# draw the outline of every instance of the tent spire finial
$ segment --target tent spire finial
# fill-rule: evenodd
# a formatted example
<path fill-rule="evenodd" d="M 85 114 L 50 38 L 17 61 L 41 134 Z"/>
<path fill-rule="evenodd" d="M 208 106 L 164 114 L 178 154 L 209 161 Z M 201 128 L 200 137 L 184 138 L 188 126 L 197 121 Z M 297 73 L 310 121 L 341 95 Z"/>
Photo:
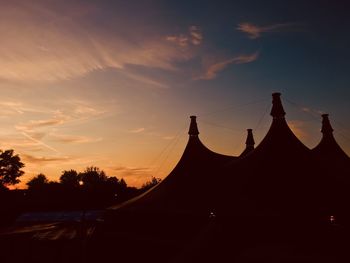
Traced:
<path fill-rule="evenodd" d="M 329 114 L 323 114 L 321 115 L 322 117 L 322 127 L 321 132 L 322 132 L 324 136 L 332 134 L 333 130 L 333 129 L 330 123 L 329 118 L 328 119 Z"/>
<path fill-rule="evenodd" d="M 196 116 L 190 116 L 190 118 L 191 120 L 188 134 L 191 136 L 198 136 L 199 132 L 197 125 L 196 118 Z"/>
<path fill-rule="evenodd" d="M 246 149 L 254 149 L 255 142 L 253 136 L 252 129 L 247 129 L 247 134 L 246 145 Z"/>
<path fill-rule="evenodd" d="M 272 102 L 273 105 L 272 108 L 270 115 L 274 118 L 272 119 L 284 119 L 285 114 L 280 97 L 281 93 L 276 92 L 272 94 L 273 99 Z"/>
<path fill-rule="evenodd" d="M 244 151 L 241 153 L 240 157 L 243 157 L 249 153 L 254 150 L 255 141 L 254 140 L 253 136 L 252 129 L 247 129 L 247 130 L 246 147 Z"/>

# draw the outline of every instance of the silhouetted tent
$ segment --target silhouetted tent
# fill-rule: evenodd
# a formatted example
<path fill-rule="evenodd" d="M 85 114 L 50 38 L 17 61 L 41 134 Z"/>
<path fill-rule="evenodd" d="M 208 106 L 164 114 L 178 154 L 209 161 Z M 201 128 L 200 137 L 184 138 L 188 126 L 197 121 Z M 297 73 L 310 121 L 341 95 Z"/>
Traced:
<path fill-rule="evenodd" d="M 329 119 L 328 114 L 322 114 L 322 138 L 320 142 L 312 151 L 313 154 L 318 162 L 317 172 L 328 178 L 328 191 L 330 194 L 332 202 L 331 208 L 332 212 L 339 212 L 342 210 L 346 210 L 350 202 L 350 196 L 349 192 L 350 186 L 350 159 L 335 140 L 332 127 Z"/>
<path fill-rule="evenodd" d="M 159 184 L 142 195 L 118 206 L 109 208 L 123 210 L 152 213 L 150 212 L 161 213 L 190 214 L 208 216 L 213 209 L 213 198 L 217 193 L 218 188 L 221 184 L 220 174 L 218 174 L 218 168 L 231 161 L 237 157 L 229 156 L 216 153 L 208 149 L 199 139 L 199 133 L 196 121 L 196 116 L 191 116 L 189 132 L 189 140 L 182 156 L 178 163 L 171 173 Z"/>
<path fill-rule="evenodd" d="M 280 215 L 285 214 L 296 215 L 300 212 L 305 213 L 314 213 L 315 210 L 321 209 L 322 203 L 322 198 L 324 186 L 324 179 L 317 175 L 313 169 L 316 165 L 310 151 L 294 134 L 289 127 L 285 118 L 285 114 L 280 97 L 280 93 L 273 93 L 271 116 L 273 117 L 272 123 L 268 132 L 259 145 L 251 152 L 228 165 L 225 169 L 226 176 L 225 180 L 227 188 L 217 201 L 219 209 L 222 214 L 237 216 L 260 215 Z"/>
<path fill-rule="evenodd" d="M 103 261 L 111 256 L 106 250 L 114 254 L 113 247 L 119 247 L 118 257 L 121 262 L 139 262 L 140 260 L 148 262 L 169 262 L 170 257 L 177 254 L 191 244 L 193 238 L 199 234 L 208 224 L 214 214 L 214 205 L 213 201 L 221 188 L 222 180 L 217 168 L 237 158 L 216 153 L 208 149 L 200 140 L 195 116 L 191 116 L 189 132 L 189 139 L 183 154 L 178 163 L 169 175 L 157 185 L 141 195 L 122 204 L 111 207 L 106 211 L 105 222 L 99 229 L 95 237 L 97 252 L 92 255 L 96 260 Z M 101 254 L 105 257 L 101 260 Z"/>
<path fill-rule="evenodd" d="M 255 141 L 254 140 L 252 129 L 247 129 L 247 130 L 246 147 L 244 151 L 243 151 L 239 157 L 243 157 L 247 155 L 249 153 L 254 150 Z"/>
<path fill-rule="evenodd" d="M 322 126 L 321 130 L 322 134 L 322 138 L 320 142 L 316 147 L 312 149 L 313 154 L 319 159 L 328 163 L 332 165 L 339 164 L 345 165 L 349 165 L 350 161 L 349 157 L 342 149 L 336 141 L 333 134 L 333 129 L 330 122 L 328 114 L 322 114 Z"/>

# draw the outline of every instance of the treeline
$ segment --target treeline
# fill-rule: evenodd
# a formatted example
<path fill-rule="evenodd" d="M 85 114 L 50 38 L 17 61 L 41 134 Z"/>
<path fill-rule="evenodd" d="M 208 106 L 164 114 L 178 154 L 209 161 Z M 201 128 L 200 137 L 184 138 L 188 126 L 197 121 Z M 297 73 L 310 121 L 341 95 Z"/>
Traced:
<path fill-rule="evenodd" d="M 28 189 L 25 193 L 28 208 L 35 210 L 79 209 L 99 209 L 110 205 L 119 203 L 136 196 L 142 193 L 158 183 L 160 179 L 154 178 L 143 184 L 142 188 L 129 187 L 123 178 L 119 179 L 114 176 L 107 176 L 105 172 L 97 167 L 88 167 L 82 172 L 78 172 L 74 170 L 63 171 L 58 181 L 49 181 L 47 177 L 43 174 L 39 174 L 31 179 L 27 183 Z"/>
<path fill-rule="evenodd" d="M 0 226 L 7 222 L 13 221 L 18 215 L 24 212 L 37 211 L 71 210 L 102 209 L 111 205 L 120 203 L 136 196 L 148 190 L 160 182 L 159 178 L 152 177 L 152 179 L 144 183 L 141 188 L 129 187 L 123 178 L 120 179 L 114 176 L 109 176 L 102 170 L 97 167 L 88 167 L 83 171 L 69 170 L 63 171 L 58 181 L 50 181 L 44 174 L 40 174 L 30 179 L 27 183 L 28 189 L 13 190 L 9 190 L 8 186 L 15 185 L 20 182 L 20 178 L 25 172 L 21 170 L 25 165 L 22 163 L 19 156 L 15 154 L 13 150 L 0 150 L 0 216 Z"/>
<path fill-rule="evenodd" d="M 0 226 L 8 224 L 12 222 L 21 214 L 25 212 L 46 211 L 92 210 L 93 209 L 99 210 L 122 202 L 132 198 L 146 191 L 160 182 L 159 178 L 152 177 L 152 179 L 146 182 L 139 188 L 128 186 L 123 178 L 119 179 L 114 176 L 107 176 L 104 171 L 96 167 L 88 167 L 82 172 L 78 172 L 74 170 L 63 171 L 58 181 L 51 181 L 43 174 L 39 174 L 31 179 L 27 183 L 28 189 L 12 190 L 2 187 L 0 190 L 0 213 L 2 216 L 0 219 Z"/>

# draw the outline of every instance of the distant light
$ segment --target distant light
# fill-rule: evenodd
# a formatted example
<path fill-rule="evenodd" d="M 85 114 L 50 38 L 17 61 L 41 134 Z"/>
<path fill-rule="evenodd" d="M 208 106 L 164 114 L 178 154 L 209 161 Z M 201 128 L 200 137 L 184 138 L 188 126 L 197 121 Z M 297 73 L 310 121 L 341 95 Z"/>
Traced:
<path fill-rule="evenodd" d="M 117 199 L 118 194 L 116 193 L 115 192 L 114 197 L 116 197 Z"/>
<path fill-rule="evenodd" d="M 81 186 L 85 183 L 81 180 L 79 182 L 80 187 Z"/>
<path fill-rule="evenodd" d="M 209 218 L 215 218 L 216 216 L 216 215 L 212 210 L 209 214 Z"/>
<path fill-rule="evenodd" d="M 329 220 L 331 224 L 335 223 L 336 219 L 334 215 L 331 215 L 329 218 Z"/>

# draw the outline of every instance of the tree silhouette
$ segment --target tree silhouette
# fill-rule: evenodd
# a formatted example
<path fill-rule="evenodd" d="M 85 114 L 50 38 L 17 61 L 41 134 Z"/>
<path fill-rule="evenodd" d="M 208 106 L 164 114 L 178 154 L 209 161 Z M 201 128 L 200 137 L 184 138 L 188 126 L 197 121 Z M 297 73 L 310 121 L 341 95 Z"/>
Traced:
<path fill-rule="evenodd" d="M 108 177 L 108 179 L 107 179 L 105 184 L 107 189 L 111 192 L 118 193 L 119 191 L 120 186 L 119 183 L 120 182 L 118 178 L 116 177 Z"/>
<path fill-rule="evenodd" d="M 86 168 L 82 173 L 72 169 L 62 171 L 59 182 L 51 181 L 43 174 L 39 174 L 31 179 L 27 182 L 28 189 L 26 197 L 28 209 L 40 210 L 75 209 L 97 209 L 114 204 L 117 202 L 122 202 L 139 194 L 140 190 L 134 187 L 129 187 L 123 178 L 119 179 L 114 176 L 107 176 L 104 171 L 96 167 L 92 166 Z M 146 185 L 150 186 L 161 180 L 154 178 Z"/>
<path fill-rule="evenodd" d="M 86 168 L 85 171 L 79 174 L 80 179 L 85 187 L 92 188 L 99 186 L 100 186 L 105 182 L 106 182 L 108 177 L 106 175 L 104 171 L 99 169 L 100 168 L 96 167 L 91 166 Z"/>
<path fill-rule="evenodd" d="M 151 180 L 144 183 L 141 188 L 142 191 L 146 191 L 156 185 L 162 181 L 160 180 L 162 179 L 158 178 L 152 176 Z"/>
<path fill-rule="evenodd" d="M 32 179 L 27 182 L 28 189 L 33 190 L 37 189 L 41 189 L 49 183 L 48 179 L 47 178 L 44 174 L 41 173 L 34 177 Z"/>
<path fill-rule="evenodd" d="M 125 193 L 127 189 L 127 185 L 124 179 L 123 178 L 119 180 L 117 177 L 113 176 L 112 177 L 108 177 L 108 178 L 106 181 L 105 186 L 106 190 L 110 192 L 111 193 L 119 195 L 117 196 L 121 195 L 125 194 Z"/>
<path fill-rule="evenodd" d="M 20 169 L 24 167 L 24 165 L 21 161 L 19 156 L 18 155 L 14 155 L 14 151 L 12 149 L 10 150 L 6 150 L 4 151 L 0 150 L 0 182 L 1 188 L 5 187 L 8 185 L 13 185 L 18 183 L 21 181 L 17 178 L 21 176 L 25 173 Z"/>
<path fill-rule="evenodd" d="M 127 187 L 127 184 L 123 178 L 122 177 L 119 181 L 119 185 L 121 189 L 127 189 L 128 185 Z"/>
<path fill-rule="evenodd" d="M 68 171 L 67 170 L 63 171 L 61 176 L 60 179 L 59 178 L 61 184 L 67 187 L 69 187 L 74 188 L 79 186 L 79 177 L 78 172 L 72 169 Z"/>
<path fill-rule="evenodd" d="M 0 194 L 5 191 L 6 191 L 10 190 L 5 186 L 1 184 L 0 185 Z"/>

